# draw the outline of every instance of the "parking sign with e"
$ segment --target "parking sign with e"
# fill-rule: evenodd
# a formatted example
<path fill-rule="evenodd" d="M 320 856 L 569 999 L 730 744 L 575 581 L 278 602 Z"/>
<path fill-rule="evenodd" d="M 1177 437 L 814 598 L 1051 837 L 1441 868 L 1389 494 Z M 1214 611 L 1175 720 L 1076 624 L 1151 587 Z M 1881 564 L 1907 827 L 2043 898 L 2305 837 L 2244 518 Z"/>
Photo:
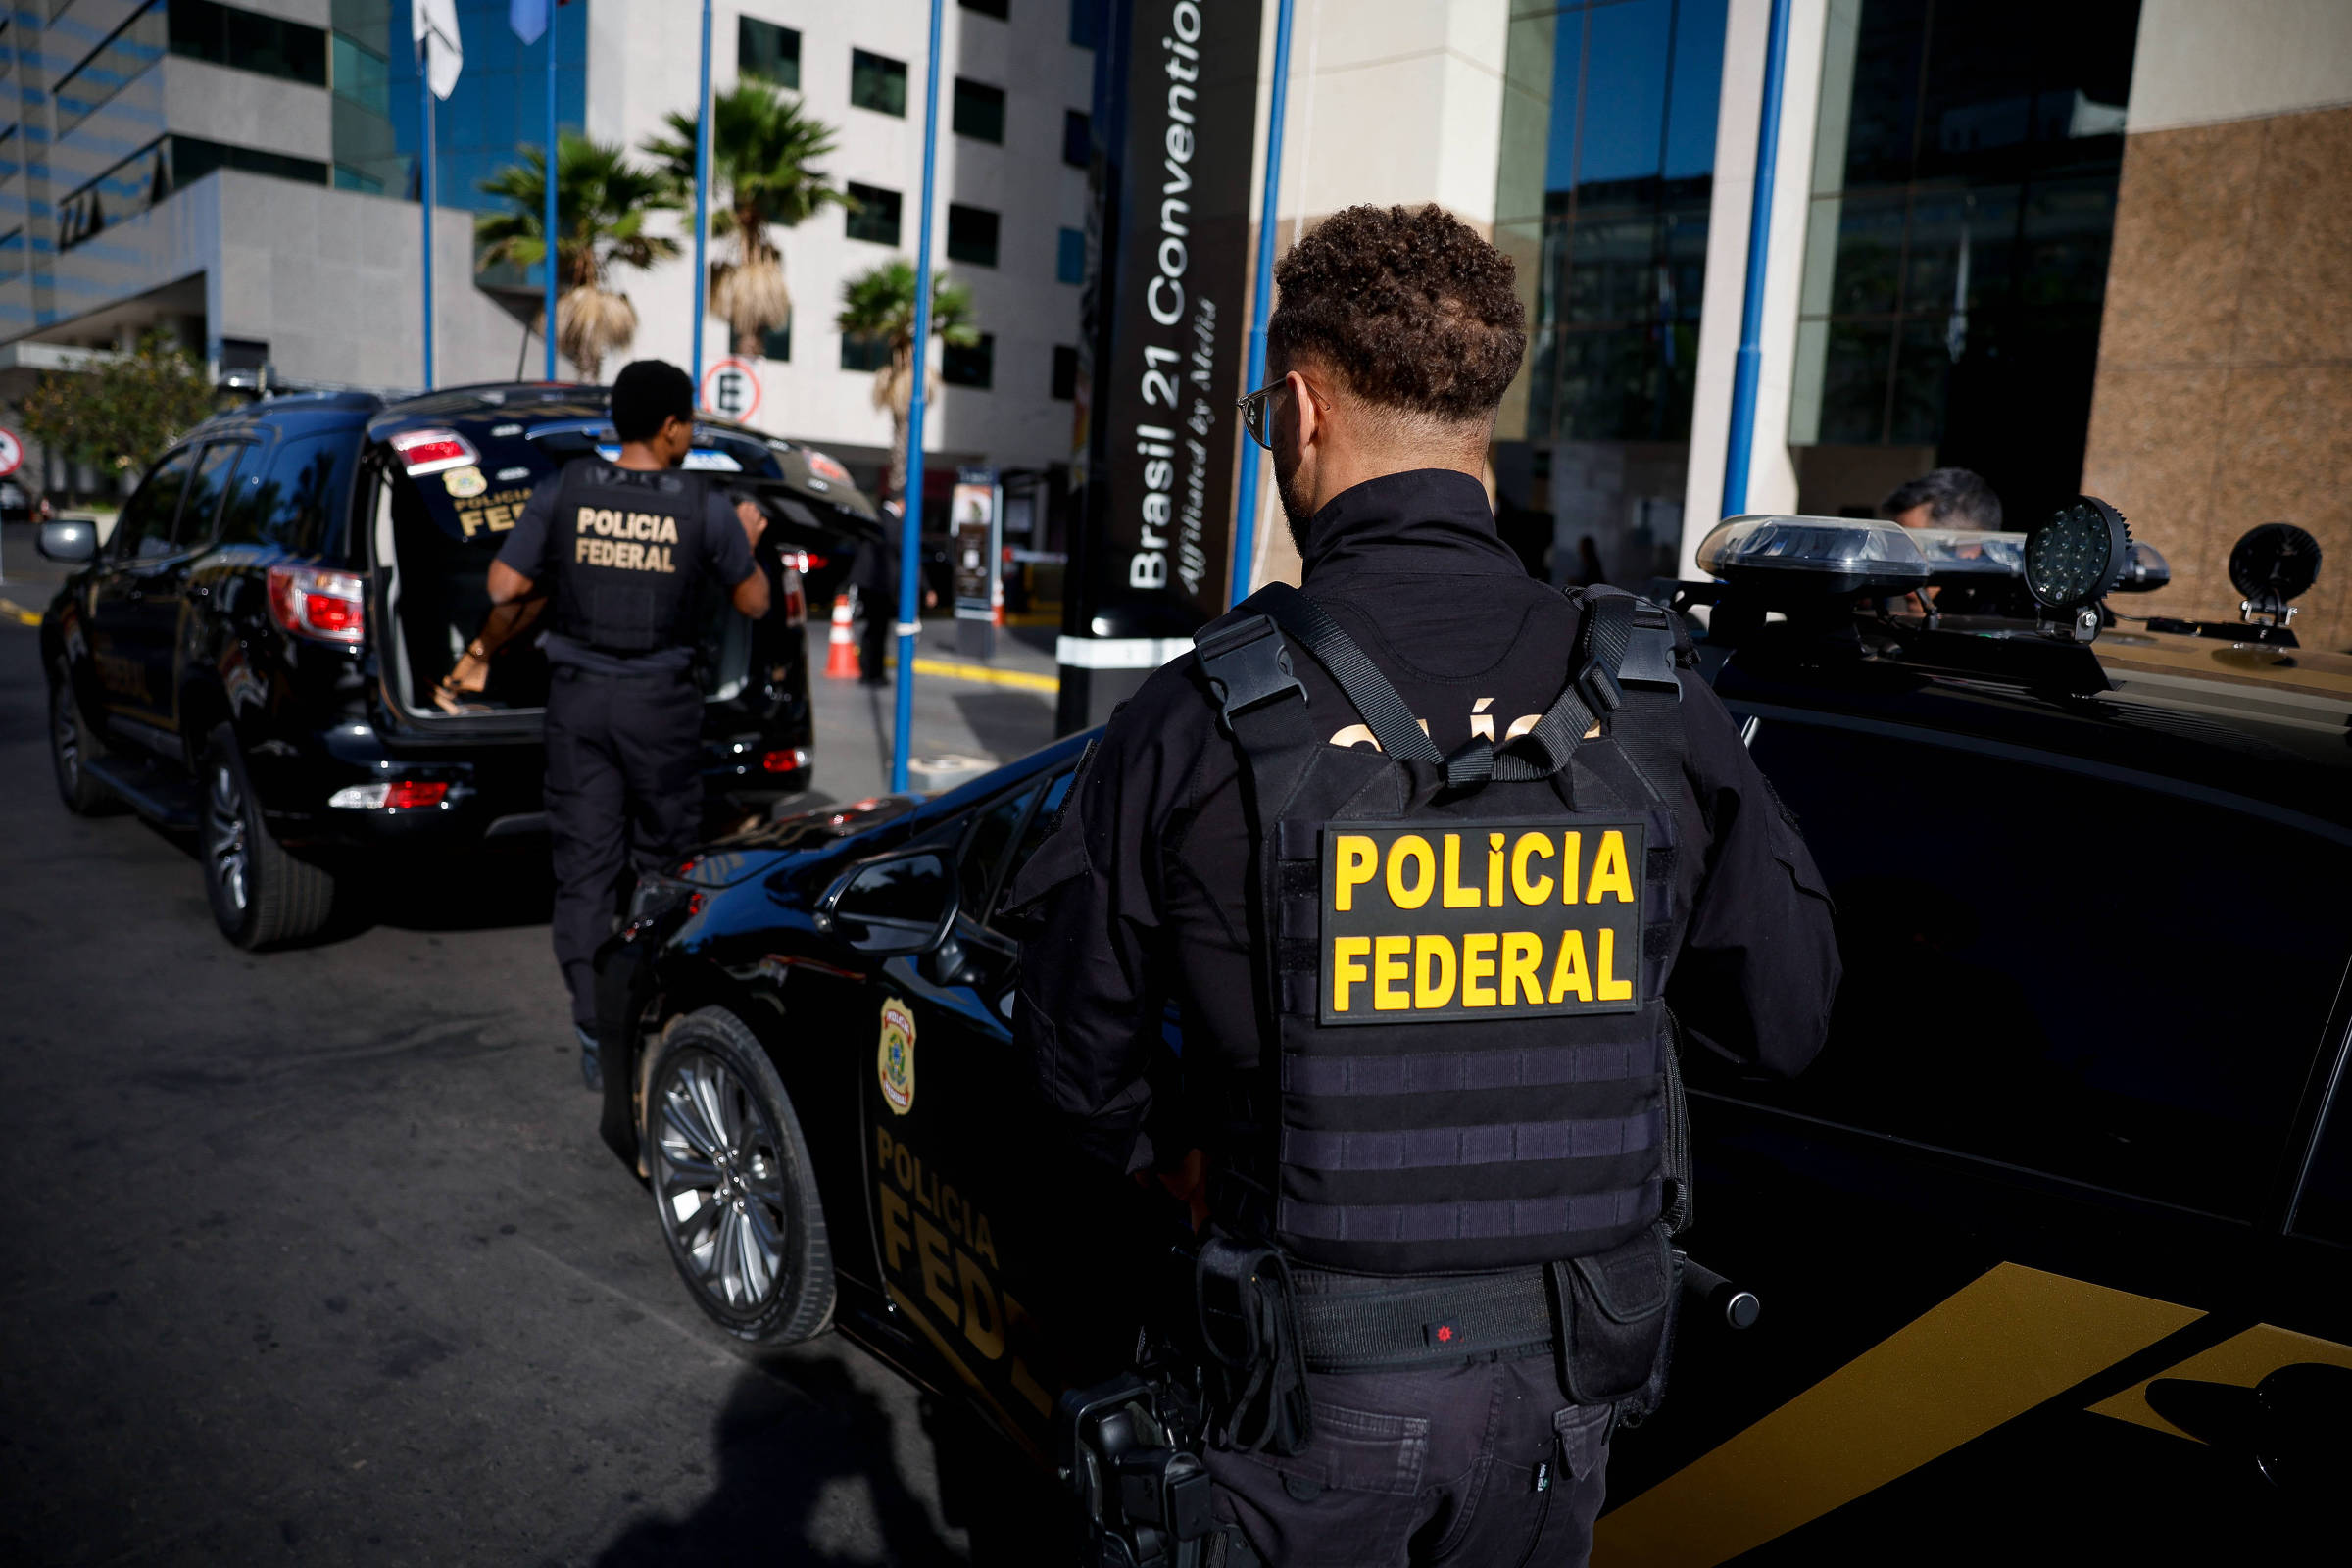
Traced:
<path fill-rule="evenodd" d="M 5 429 L 0 429 L 0 478 L 12 474 L 21 466 L 23 457 L 23 446 L 14 433 Z"/>
<path fill-rule="evenodd" d="M 706 370 L 701 387 L 702 404 L 707 410 L 732 419 L 748 419 L 759 407 L 761 397 L 761 388 L 753 366 L 742 359 L 730 357 L 716 362 Z"/>

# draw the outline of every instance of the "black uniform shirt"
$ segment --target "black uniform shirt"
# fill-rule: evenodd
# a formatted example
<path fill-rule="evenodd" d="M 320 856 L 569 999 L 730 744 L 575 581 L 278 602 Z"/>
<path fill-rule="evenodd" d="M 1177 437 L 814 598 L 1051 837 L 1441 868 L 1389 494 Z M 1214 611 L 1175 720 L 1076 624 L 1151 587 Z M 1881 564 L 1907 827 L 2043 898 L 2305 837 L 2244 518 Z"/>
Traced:
<path fill-rule="evenodd" d="M 555 514 L 555 497 L 564 473 L 560 470 L 537 484 L 498 554 L 497 560 L 547 589 L 554 585 L 543 580 L 548 569 L 562 569 L 563 563 L 549 561 L 549 537 Z M 712 576 L 731 590 L 758 570 L 747 536 L 728 496 L 714 485 L 709 489 L 703 519 L 702 558 Z M 657 650 L 631 659 L 604 653 L 552 631 L 546 635 L 545 649 L 550 664 L 566 664 L 598 674 L 637 674 L 692 667 L 693 649 L 683 646 Z M 615 473 L 643 472 L 614 467 Z M 602 461 L 582 458 L 573 462 Z"/>
<path fill-rule="evenodd" d="M 1148 1079 L 1170 1002 L 1180 1020 L 1185 1082 L 1258 1062 L 1259 1045 L 1248 929 L 1250 850 L 1237 755 L 1193 658 L 1160 668 L 1114 717 L 1054 838 L 1024 867 L 1011 899 L 1026 923 L 1015 1029 L 1045 1091 L 1092 1154 L 1127 1167 L 1152 1156 L 1145 1119 L 1168 1155 L 1203 1134 L 1152 1104 Z M 1302 585 L 1395 684 L 1444 754 L 1470 738 L 1474 711 L 1497 718 L 1492 733 L 1507 737 L 1512 720 L 1544 712 L 1566 684 L 1582 614 L 1560 592 L 1532 578 L 1498 535 L 1482 485 L 1459 471 L 1416 470 L 1368 481 L 1338 496 L 1312 519 Z M 1688 783 L 1702 821 L 1683 822 L 1676 893 L 1693 911 L 1667 995 L 1689 1035 L 1723 1056 L 1784 1075 L 1802 1069 L 1822 1046 L 1838 972 L 1829 899 L 1808 852 L 1742 746 L 1731 715 L 1697 675 L 1682 673 Z M 1369 740 L 1345 733 L 1358 714 L 1323 710 L 1340 745 Z"/>

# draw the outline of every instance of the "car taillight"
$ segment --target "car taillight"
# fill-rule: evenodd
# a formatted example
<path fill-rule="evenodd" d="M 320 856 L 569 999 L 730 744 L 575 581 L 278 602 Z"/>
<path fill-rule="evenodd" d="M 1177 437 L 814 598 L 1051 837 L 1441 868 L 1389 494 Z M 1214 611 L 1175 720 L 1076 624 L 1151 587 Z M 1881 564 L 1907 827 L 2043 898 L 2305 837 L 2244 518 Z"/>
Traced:
<path fill-rule="evenodd" d="M 786 587 L 784 598 L 784 609 L 785 624 L 789 626 L 805 625 L 807 616 L 806 598 L 797 574 Z"/>
<path fill-rule="evenodd" d="M 450 786 L 446 781 L 391 780 L 349 786 L 336 792 L 327 802 L 331 808 L 355 809 L 410 809 L 442 806 L 448 797 Z"/>
<path fill-rule="evenodd" d="M 365 628 L 364 580 L 356 574 L 295 564 L 271 565 L 268 572 L 268 598 L 273 620 L 287 633 L 312 640 L 354 646 L 363 641 Z"/>
<path fill-rule="evenodd" d="M 809 754 L 806 749 L 794 748 L 765 751 L 761 757 L 761 768 L 769 773 L 789 773 L 803 770 L 808 765 Z"/>
<path fill-rule="evenodd" d="M 456 431 L 443 428 L 426 428 L 397 433 L 389 438 L 389 444 L 402 460 L 407 475 L 416 477 L 473 464 L 477 461 L 476 450 Z"/>

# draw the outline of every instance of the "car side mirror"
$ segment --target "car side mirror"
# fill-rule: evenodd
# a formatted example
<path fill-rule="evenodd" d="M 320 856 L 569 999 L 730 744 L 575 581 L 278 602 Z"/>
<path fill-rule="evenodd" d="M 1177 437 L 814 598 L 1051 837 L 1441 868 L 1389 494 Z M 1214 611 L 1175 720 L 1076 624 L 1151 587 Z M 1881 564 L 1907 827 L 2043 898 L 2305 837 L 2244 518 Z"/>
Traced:
<path fill-rule="evenodd" d="M 97 527 L 94 520 L 87 518 L 66 518 L 42 523 L 36 538 L 36 548 L 39 554 L 52 561 L 72 564 L 87 564 L 96 558 L 98 543 Z"/>
<path fill-rule="evenodd" d="M 880 956 L 917 953 L 935 947 L 954 919 L 958 900 L 956 875 L 946 857 L 935 850 L 914 850 L 888 855 L 862 862 L 843 876 L 818 904 L 819 926 L 858 952 Z"/>

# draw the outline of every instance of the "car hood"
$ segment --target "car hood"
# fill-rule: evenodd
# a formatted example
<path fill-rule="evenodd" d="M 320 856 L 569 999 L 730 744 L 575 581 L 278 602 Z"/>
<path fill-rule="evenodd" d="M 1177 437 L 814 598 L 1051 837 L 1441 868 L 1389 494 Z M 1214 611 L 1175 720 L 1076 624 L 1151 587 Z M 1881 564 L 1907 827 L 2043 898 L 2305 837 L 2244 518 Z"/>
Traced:
<path fill-rule="evenodd" d="M 714 844 L 691 858 L 672 873 L 672 879 L 700 887 L 712 888 L 731 886 L 772 868 L 787 858 L 829 850 L 842 841 L 906 814 L 921 803 L 919 796 L 888 795 L 864 799 L 847 806 L 828 806 L 788 815 Z"/>

